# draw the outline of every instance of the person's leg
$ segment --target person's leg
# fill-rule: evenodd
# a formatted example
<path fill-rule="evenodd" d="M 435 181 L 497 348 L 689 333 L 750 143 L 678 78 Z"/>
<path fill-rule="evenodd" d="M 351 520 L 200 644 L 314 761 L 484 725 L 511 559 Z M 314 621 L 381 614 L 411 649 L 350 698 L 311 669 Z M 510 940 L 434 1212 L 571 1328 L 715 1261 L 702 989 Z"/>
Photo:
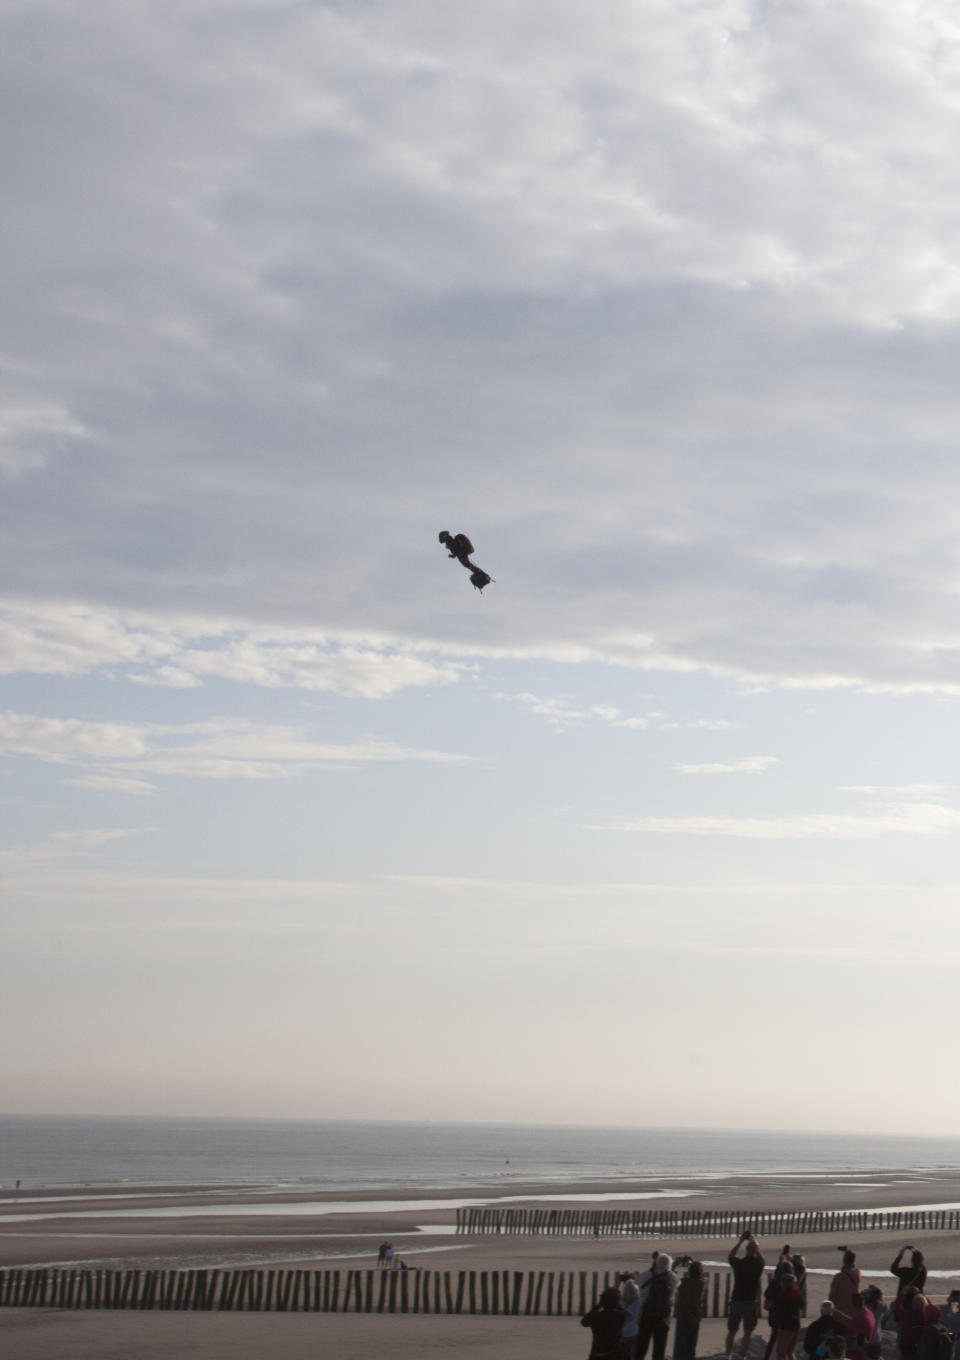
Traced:
<path fill-rule="evenodd" d="M 789 1329 L 779 1328 L 776 1333 L 776 1344 L 778 1360 L 794 1360 L 794 1355 L 797 1339 L 799 1335 L 799 1329 Z"/>
<path fill-rule="evenodd" d="M 641 1317 L 639 1321 L 636 1341 L 635 1354 L 636 1360 L 645 1360 L 646 1353 L 649 1345 L 652 1333 L 652 1324 L 650 1320 Z"/>
<path fill-rule="evenodd" d="M 669 1322 L 664 1319 L 658 1319 L 654 1322 L 652 1335 L 653 1341 L 652 1360 L 665 1360 L 666 1347 L 669 1329 Z"/>
<path fill-rule="evenodd" d="M 751 1303 L 745 1305 L 743 1311 L 743 1326 L 744 1330 L 742 1346 L 742 1354 L 745 1360 L 748 1355 L 753 1334 L 758 1322 L 758 1311 L 755 1305 Z"/>
<path fill-rule="evenodd" d="M 728 1330 L 725 1342 L 724 1353 L 727 1358 L 732 1356 L 741 1314 L 739 1304 L 731 1301 L 728 1317 Z"/>
<path fill-rule="evenodd" d="M 674 1329 L 673 1360 L 694 1360 L 694 1346 L 692 1342 L 693 1325 L 687 1318 L 678 1318 L 675 1323 Z"/>
<path fill-rule="evenodd" d="M 772 1320 L 772 1312 L 768 1316 L 770 1332 L 765 1351 L 764 1360 L 769 1360 L 774 1349 L 776 1342 L 777 1330 L 774 1326 Z"/>

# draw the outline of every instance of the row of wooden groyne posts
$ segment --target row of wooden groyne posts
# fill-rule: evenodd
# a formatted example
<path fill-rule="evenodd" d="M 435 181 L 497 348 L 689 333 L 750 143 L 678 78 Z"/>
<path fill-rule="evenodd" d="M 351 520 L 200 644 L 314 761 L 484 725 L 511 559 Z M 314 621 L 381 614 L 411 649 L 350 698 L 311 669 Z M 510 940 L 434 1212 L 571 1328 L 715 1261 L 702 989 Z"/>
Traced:
<path fill-rule="evenodd" d="M 611 1272 L 535 1271 L 326 1270 L 90 1270 L 37 1268 L 0 1270 L 0 1306 L 120 1310 L 484 1314 L 555 1316 L 583 1315 L 616 1277 Z M 728 1271 L 707 1276 L 712 1317 L 726 1315 L 731 1283 Z"/>
<path fill-rule="evenodd" d="M 686 1239 L 735 1236 L 748 1229 L 758 1236 L 768 1235 L 785 1239 L 806 1234 L 840 1232 L 851 1236 L 873 1231 L 947 1231 L 960 1229 L 960 1210 L 771 1211 L 760 1213 L 745 1210 L 687 1209 L 562 1209 L 481 1207 L 456 1210 L 456 1229 L 459 1234 L 520 1236 L 527 1235 L 617 1237 L 664 1237 Z"/>
<path fill-rule="evenodd" d="M 566 1316 L 583 1314 L 615 1278 L 610 1272 L 542 1271 L 320 1270 L 269 1269 L 103 1270 L 24 1268 L 0 1270 L 0 1306 L 78 1309 L 309 1312 L 489 1314 Z M 849 1237 L 878 1229 L 902 1232 L 960 1230 L 960 1211 L 939 1209 L 906 1211 L 792 1211 L 757 1213 L 752 1211 L 487 1208 L 457 1209 L 457 1231 L 464 1234 L 551 1235 L 677 1239 L 735 1236 L 746 1230 L 783 1239 L 814 1233 L 842 1232 Z M 725 1316 L 729 1303 L 732 1277 L 724 1270 L 707 1275 L 710 1317 Z"/>

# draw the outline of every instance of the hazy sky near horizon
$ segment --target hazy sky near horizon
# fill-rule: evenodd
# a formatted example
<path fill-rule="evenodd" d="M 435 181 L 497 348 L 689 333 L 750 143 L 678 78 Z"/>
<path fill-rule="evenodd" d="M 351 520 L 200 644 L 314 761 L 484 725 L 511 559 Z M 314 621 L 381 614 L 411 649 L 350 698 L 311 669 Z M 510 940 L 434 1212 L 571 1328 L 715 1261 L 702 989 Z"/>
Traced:
<path fill-rule="evenodd" d="M 960 1099 L 945 1079 L 960 962 L 960 457 L 960 20 L 946 0 L 629 0 L 616 4 L 350 0 L 0 0 L 0 178 L 5 196 L 0 334 L 0 699 L 2 1102 L 5 1112 L 170 1113 L 954 1131 Z M 481 597 L 436 542 L 439 529 L 467 532 L 495 583 Z"/>

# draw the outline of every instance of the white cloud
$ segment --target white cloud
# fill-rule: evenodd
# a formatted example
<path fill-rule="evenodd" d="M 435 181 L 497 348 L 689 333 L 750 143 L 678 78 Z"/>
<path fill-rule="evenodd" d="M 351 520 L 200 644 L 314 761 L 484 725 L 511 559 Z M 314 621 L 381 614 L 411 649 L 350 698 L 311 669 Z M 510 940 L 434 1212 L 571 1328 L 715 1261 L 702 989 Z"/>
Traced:
<path fill-rule="evenodd" d="M 93 828 L 70 831 L 58 831 L 49 833 L 49 841 L 58 846 L 83 848 L 88 847 L 97 848 L 112 841 L 142 834 L 151 828 L 120 828 L 98 829 Z"/>
<path fill-rule="evenodd" d="M 511 694 L 499 692 L 492 696 L 498 700 L 521 704 L 556 728 L 561 729 L 594 726 L 603 726 L 631 730 L 645 730 L 652 727 L 664 730 L 729 730 L 736 725 L 726 720 L 697 719 L 686 721 L 666 721 L 662 712 L 654 709 L 643 715 L 626 715 L 617 706 L 602 704 L 576 706 L 566 697 L 541 697 L 529 692 Z"/>
<path fill-rule="evenodd" d="M 140 795 L 150 795 L 156 793 L 156 786 L 145 780 L 115 775 L 93 775 L 61 780 L 62 785 L 98 792 L 116 792 Z"/>
<path fill-rule="evenodd" d="M 139 683 L 188 688 L 207 678 L 371 696 L 455 680 L 457 658 L 506 655 L 585 659 L 802 686 L 957 693 L 953 319 L 960 314 L 950 163 L 958 125 L 952 12 L 948 6 L 751 6 L 728 0 L 713 5 L 624 7 L 601 26 L 572 1 L 479 9 L 454 28 L 437 6 L 220 6 L 201 19 L 189 5 L 107 7 L 97 24 L 70 3 L 6 10 L 1 115 L 8 137 L 7 293 L 0 331 L 0 372 L 14 456 L 47 462 L 68 447 L 67 475 L 44 485 L 25 470 L 3 515 L 4 575 L 33 600 L 102 600 L 130 624 L 71 618 L 3 629 L 0 668 L 75 675 L 113 665 Z M 432 543 L 436 502 L 463 509 L 499 585 L 479 603 Z M 189 636 L 183 602 L 239 628 Z M 43 64 L 26 59 L 37 41 L 30 9 L 43 12 Z M 267 641 L 263 621 L 288 621 L 290 637 Z M 351 628 L 387 638 L 382 649 L 358 644 Z M 156 611 L 139 634 L 135 611 Z"/>
<path fill-rule="evenodd" d="M 761 774 L 773 766 L 781 763 L 779 758 L 770 756 L 750 756 L 726 763 L 714 763 L 692 764 L 677 763 L 670 767 L 683 774 L 745 773 L 752 774 Z"/>
<path fill-rule="evenodd" d="M 373 736 L 350 742 L 316 741 L 301 727 L 222 718 L 186 725 L 141 725 L 40 718 L 33 715 L 0 712 L 0 754 L 24 756 L 56 763 L 97 767 L 81 783 L 82 788 L 126 788 L 132 792 L 149 792 L 151 785 L 130 778 L 131 773 L 221 779 L 262 779 L 295 777 L 314 767 L 375 763 L 470 764 L 472 757 L 424 748 L 411 747 Z"/>
<path fill-rule="evenodd" d="M 960 810 L 936 804 L 909 803 L 882 805 L 861 814 L 811 813 L 764 818 L 703 816 L 648 817 L 585 827 L 591 830 L 632 832 L 659 835 L 676 835 L 774 840 L 842 840 L 871 839 L 891 834 L 931 836 L 945 834 L 960 829 Z"/>
<path fill-rule="evenodd" d="M 130 828 L 86 828 L 70 830 L 50 831 L 41 841 L 17 845 L 0 851 L 0 864 L 4 866 L 5 880 L 12 892 L 15 882 L 18 891 L 45 891 L 40 885 L 48 881 L 44 874 L 45 866 L 57 866 L 65 860 L 70 860 L 70 876 L 62 882 L 67 886 L 75 878 L 74 860 L 79 862 L 114 842 L 152 832 L 153 827 L 134 827 Z M 25 875 L 21 879 L 14 875 Z"/>
<path fill-rule="evenodd" d="M 66 762 L 95 758 L 101 760 L 130 760 L 144 755 L 148 749 L 145 730 L 128 723 L 116 722 L 93 722 L 76 719 L 55 719 L 7 711 L 0 713 L 0 752 L 7 755 L 30 756 L 49 761 Z"/>
<path fill-rule="evenodd" d="M 117 665 L 139 664 L 141 671 L 126 671 L 126 678 L 136 683 L 194 689 L 210 677 L 266 688 L 290 688 L 374 699 L 384 698 L 404 688 L 449 684 L 460 679 L 465 667 L 453 661 L 434 661 L 385 641 L 361 643 L 315 629 L 283 628 L 233 620 L 128 613 L 78 604 L 0 602 L 0 674 L 31 673 L 75 676 L 109 671 Z"/>
<path fill-rule="evenodd" d="M 45 450 L 63 440 L 80 438 L 85 432 L 84 427 L 65 410 L 51 404 L 30 405 L 4 402 L 0 392 L 0 469 L 13 474 L 41 467 L 46 463 Z"/>
<path fill-rule="evenodd" d="M 580 708 L 572 706 L 567 698 L 541 698 L 529 692 L 515 694 L 497 693 L 493 696 L 499 700 L 521 704 L 528 707 L 533 713 L 546 719 L 549 724 L 559 729 L 597 725 L 638 730 L 647 728 L 653 715 L 641 716 L 626 716 L 616 707 L 609 705 L 591 705 Z"/>

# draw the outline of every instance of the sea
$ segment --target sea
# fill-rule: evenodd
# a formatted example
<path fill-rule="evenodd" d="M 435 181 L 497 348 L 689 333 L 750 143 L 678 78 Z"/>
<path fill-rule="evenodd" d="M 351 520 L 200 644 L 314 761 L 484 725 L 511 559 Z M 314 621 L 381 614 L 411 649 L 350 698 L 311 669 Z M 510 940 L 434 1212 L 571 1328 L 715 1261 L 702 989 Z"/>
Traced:
<path fill-rule="evenodd" d="M 248 1187 L 268 1190 L 367 1191 L 432 1191 L 466 1186 L 564 1182 L 625 1181 L 756 1176 L 815 1178 L 893 1171 L 930 1172 L 960 1169 L 960 1138 L 943 1136 L 673 1128 L 642 1128 L 539 1125 L 153 1117 L 1 1116 L 0 1121 L 0 1185 L 4 1188 L 118 1186 Z"/>

